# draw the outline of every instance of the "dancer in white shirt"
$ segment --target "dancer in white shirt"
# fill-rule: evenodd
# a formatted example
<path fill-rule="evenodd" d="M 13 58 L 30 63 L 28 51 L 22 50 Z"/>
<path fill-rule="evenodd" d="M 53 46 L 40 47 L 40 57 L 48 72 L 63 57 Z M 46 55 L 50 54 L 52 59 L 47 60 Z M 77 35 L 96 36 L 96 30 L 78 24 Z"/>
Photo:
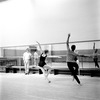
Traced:
<path fill-rule="evenodd" d="M 81 83 L 77 75 L 78 73 L 79 66 L 78 65 L 76 61 L 78 56 L 85 57 L 84 55 L 80 55 L 74 52 L 76 48 L 76 46 L 74 45 L 71 46 L 71 48 L 70 50 L 69 43 L 70 34 L 68 34 L 67 41 L 66 40 L 67 52 L 67 57 L 66 61 L 69 69 L 71 72 L 74 78 L 77 82 L 77 83 L 81 85 Z"/>

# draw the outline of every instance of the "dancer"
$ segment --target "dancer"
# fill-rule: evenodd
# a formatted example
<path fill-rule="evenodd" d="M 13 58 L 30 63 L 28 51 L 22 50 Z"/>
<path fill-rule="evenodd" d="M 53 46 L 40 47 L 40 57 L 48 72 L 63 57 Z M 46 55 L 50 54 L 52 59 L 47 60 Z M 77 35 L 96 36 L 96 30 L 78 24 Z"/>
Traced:
<path fill-rule="evenodd" d="M 99 69 L 98 58 L 98 49 L 95 49 L 95 44 L 94 42 L 93 49 L 93 60 L 95 64 L 95 68 L 97 66 Z"/>
<path fill-rule="evenodd" d="M 39 73 L 42 74 L 43 73 L 45 77 L 45 72 L 43 68 L 39 66 L 38 67 L 39 60 L 39 56 L 37 52 L 37 48 L 36 50 L 35 48 L 33 56 L 34 60 L 34 66 L 32 67 L 35 67 L 39 69 Z"/>
<path fill-rule="evenodd" d="M 47 55 L 49 51 L 47 50 L 42 51 L 42 50 L 41 46 L 39 42 L 37 42 L 39 46 L 40 50 L 40 56 L 38 66 L 40 66 L 41 69 L 44 75 L 46 80 L 48 80 L 48 83 L 52 83 L 51 82 L 48 78 L 48 76 L 50 73 L 52 69 L 52 68 L 47 65 L 46 62 Z"/>
<path fill-rule="evenodd" d="M 74 80 L 75 78 L 79 85 L 80 84 L 81 86 L 81 83 L 78 77 L 77 78 L 78 70 L 79 66 L 78 65 L 76 62 L 77 56 L 82 56 L 84 55 L 79 55 L 74 52 L 76 48 L 76 46 L 74 45 L 71 46 L 71 51 L 69 47 L 69 42 L 70 34 L 68 34 L 68 37 L 66 42 L 67 50 L 68 51 L 67 54 L 67 60 L 66 58 L 68 67 L 72 74 L 74 78 Z"/>
<path fill-rule="evenodd" d="M 28 47 L 23 55 L 23 59 L 25 68 L 25 75 L 29 74 L 29 69 L 30 61 L 32 57 L 32 53 L 31 55 L 30 50 Z"/>
<path fill-rule="evenodd" d="M 74 57 L 76 58 L 74 59 L 78 65 L 78 70 L 77 75 L 80 74 L 79 64 L 79 60 L 78 57 Z M 74 75 L 73 77 L 73 82 L 74 80 Z M 75 71 L 76 66 L 74 69 Z M 75 53 L 78 54 L 78 52 Z"/>

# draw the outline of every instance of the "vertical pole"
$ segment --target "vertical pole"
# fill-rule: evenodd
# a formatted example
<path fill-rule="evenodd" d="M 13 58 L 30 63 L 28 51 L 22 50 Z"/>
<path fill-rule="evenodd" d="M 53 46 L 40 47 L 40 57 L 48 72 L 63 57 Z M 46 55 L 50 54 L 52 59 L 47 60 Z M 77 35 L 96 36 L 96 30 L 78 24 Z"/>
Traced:
<path fill-rule="evenodd" d="M 82 70 L 83 68 L 83 56 L 82 58 Z"/>

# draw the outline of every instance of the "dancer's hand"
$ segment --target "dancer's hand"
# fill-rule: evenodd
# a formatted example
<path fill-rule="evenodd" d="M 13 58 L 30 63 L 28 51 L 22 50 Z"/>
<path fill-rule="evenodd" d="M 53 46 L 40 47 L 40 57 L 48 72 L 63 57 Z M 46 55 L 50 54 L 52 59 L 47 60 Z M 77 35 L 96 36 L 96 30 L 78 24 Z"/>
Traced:
<path fill-rule="evenodd" d="M 36 42 L 37 42 L 40 49 L 41 54 L 43 52 L 40 44 L 37 40 Z"/>
<path fill-rule="evenodd" d="M 38 41 L 35 42 L 40 43 Z"/>
<path fill-rule="evenodd" d="M 68 37 L 70 37 L 70 33 L 69 32 Z"/>

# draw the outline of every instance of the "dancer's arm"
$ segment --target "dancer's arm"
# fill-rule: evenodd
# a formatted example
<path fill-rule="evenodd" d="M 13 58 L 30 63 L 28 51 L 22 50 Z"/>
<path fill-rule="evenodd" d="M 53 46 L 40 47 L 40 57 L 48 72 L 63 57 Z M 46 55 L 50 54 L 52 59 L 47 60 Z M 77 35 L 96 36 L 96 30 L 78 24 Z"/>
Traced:
<path fill-rule="evenodd" d="M 94 42 L 93 49 L 93 57 L 95 54 L 95 44 Z"/>
<path fill-rule="evenodd" d="M 90 55 L 84 54 L 75 54 L 79 57 L 92 57 Z"/>
<path fill-rule="evenodd" d="M 95 53 L 95 42 L 93 45 L 93 54 L 91 55 L 78 55 L 81 57 L 94 57 Z"/>
<path fill-rule="evenodd" d="M 94 42 L 93 49 L 94 51 L 95 49 L 95 44 Z"/>
<path fill-rule="evenodd" d="M 36 41 L 37 42 L 40 49 L 41 54 L 43 52 L 41 47 L 40 43 Z"/>
<path fill-rule="evenodd" d="M 70 50 L 69 45 L 69 41 L 70 35 L 69 33 L 67 39 L 66 44 L 67 50 Z"/>

